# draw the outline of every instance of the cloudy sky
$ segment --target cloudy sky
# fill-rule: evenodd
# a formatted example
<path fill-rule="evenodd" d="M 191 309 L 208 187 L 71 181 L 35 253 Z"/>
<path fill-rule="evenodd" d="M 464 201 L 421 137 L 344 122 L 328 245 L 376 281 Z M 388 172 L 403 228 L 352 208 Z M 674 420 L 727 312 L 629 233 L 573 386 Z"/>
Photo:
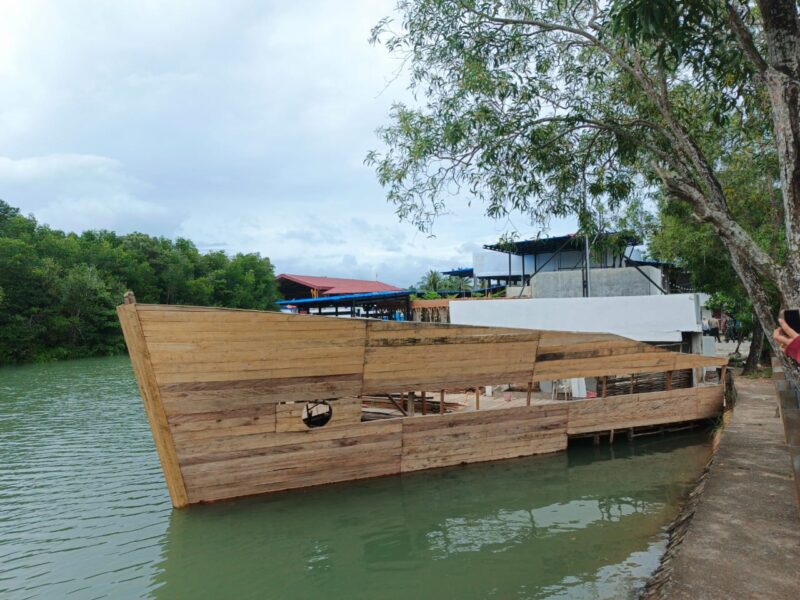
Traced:
<path fill-rule="evenodd" d="M 428 270 L 470 265 L 472 250 L 514 227 L 526 235 L 536 234 L 523 217 L 497 223 L 454 199 L 451 214 L 440 219 L 431 238 L 398 221 L 371 169 L 362 164 L 366 152 L 379 146 L 373 131 L 385 121 L 392 101 L 409 99 L 399 62 L 382 47 L 368 45 L 369 30 L 381 17 L 391 14 L 395 0 L 200 1 L 0 0 L 0 198 L 56 228 L 75 231 L 98 228 L 191 238 L 202 250 L 255 251 L 272 258 L 278 272 L 361 277 L 408 286 Z M 566 233 L 570 225 L 555 226 L 550 233 Z"/>

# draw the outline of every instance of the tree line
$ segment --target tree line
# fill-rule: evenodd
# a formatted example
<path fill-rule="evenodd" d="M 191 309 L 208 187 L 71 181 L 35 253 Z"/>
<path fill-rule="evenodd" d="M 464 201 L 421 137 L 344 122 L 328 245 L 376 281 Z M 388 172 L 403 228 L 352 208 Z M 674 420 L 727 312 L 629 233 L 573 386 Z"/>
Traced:
<path fill-rule="evenodd" d="M 385 18 L 374 27 L 372 39 L 403 60 L 417 103 L 393 105 L 387 125 L 378 130 L 381 148 L 366 155 L 398 216 L 427 231 L 454 200 L 484 203 L 487 215 L 502 219 L 517 211 L 543 227 L 554 217 L 577 215 L 582 233 L 613 231 L 627 215 L 639 221 L 649 201 L 657 200 L 660 238 L 654 248 L 659 254 L 696 268 L 710 266 L 709 288 L 727 279 L 732 304 L 747 304 L 761 330 L 769 332 L 776 326 L 777 307 L 800 307 L 800 10 L 794 0 L 690 0 L 615 0 L 608 2 L 544 0 L 410 0 L 396 3 L 400 19 Z M 770 338 L 773 351 L 782 357 L 787 377 L 800 384 L 800 366 L 785 358 Z"/>
<path fill-rule="evenodd" d="M 69 234 L 38 223 L 34 217 L 22 215 L 18 209 L 0 199 L 0 365 L 45 360 L 111 355 L 124 352 L 124 343 L 115 310 L 126 290 L 132 290 L 140 303 L 182 304 L 272 310 L 278 297 L 273 266 L 269 259 L 256 253 L 228 255 L 221 251 L 201 253 L 191 241 L 180 238 L 175 240 L 138 233 L 121 235 L 105 230 Z"/>

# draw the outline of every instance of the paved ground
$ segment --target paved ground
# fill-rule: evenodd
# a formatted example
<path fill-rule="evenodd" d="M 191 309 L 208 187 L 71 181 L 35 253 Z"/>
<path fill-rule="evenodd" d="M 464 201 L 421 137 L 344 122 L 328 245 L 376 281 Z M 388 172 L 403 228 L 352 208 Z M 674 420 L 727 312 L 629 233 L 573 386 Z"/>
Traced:
<path fill-rule="evenodd" d="M 722 357 L 727 357 L 733 354 L 737 346 L 736 342 L 725 342 L 723 341 L 716 344 L 716 355 Z M 744 360 L 748 355 L 750 347 L 750 342 L 746 340 L 742 342 L 739 348 L 739 353 Z"/>
<path fill-rule="evenodd" d="M 776 412 L 776 401 L 772 381 L 739 378 L 736 383 L 739 394 L 738 404 L 724 433 L 698 502 L 696 513 L 672 561 L 671 585 L 666 589 L 668 598 L 697 600 L 718 598 L 799 599 L 800 595 L 800 524 L 781 421 Z"/>

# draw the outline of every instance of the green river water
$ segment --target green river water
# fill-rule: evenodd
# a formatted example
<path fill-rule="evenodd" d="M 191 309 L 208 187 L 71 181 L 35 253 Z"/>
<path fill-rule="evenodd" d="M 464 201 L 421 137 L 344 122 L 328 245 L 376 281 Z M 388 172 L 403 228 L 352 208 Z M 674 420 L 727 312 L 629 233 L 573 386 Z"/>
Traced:
<path fill-rule="evenodd" d="M 613 446 L 572 445 L 567 453 L 424 472 L 172 511 L 128 359 L 110 358 L 0 369 L 0 598 L 94 599 L 315 598 L 357 599 L 586 598 L 631 598 L 656 566 L 665 546 L 664 529 L 678 511 L 683 496 L 700 474 L 711 450 L 707 432 L 617 440 Z"/>

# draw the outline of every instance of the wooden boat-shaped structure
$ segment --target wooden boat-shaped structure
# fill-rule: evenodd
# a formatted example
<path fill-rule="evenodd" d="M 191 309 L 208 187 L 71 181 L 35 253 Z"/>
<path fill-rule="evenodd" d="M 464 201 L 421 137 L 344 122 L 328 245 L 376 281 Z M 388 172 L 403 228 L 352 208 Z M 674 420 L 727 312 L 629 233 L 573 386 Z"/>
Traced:
<path fill-rule="evenodd" d="M 723 407 L 722 384 L 688 387 L 673 386 L 673 374 L 726 364 L 722 359 L 673 352 L 611 334 L 580 333 L 327 317 L 229 309 L 137 304 L 130 293 L 118 313 L 173 505 L 177 506 L 472 462 L 496 460 L 565 450 L 570 436 L 694 421 L 714 417 Z M 581 377 L 598 378 L 598 398 L 563 401 L 531 401 L 530 390 L 524 405 L 443 413 L 444 403 L 432 414 L 412 416 L 414 403 L 408 404 L 408 416 L 376 420 L 362 420 L 364 397 L 422 391 L 435 392 L 434 398 L 444 398 L 444 391 L 510 383 L 523 384 Z M 622 376 L 629 378 L 631 388 L 612 392 L 609 382 Z M 660 380 L 661 386 L 642 388 L 636 382 Z M 692 378 L 682 377 L 680 386 L 691 384 Z"/>

